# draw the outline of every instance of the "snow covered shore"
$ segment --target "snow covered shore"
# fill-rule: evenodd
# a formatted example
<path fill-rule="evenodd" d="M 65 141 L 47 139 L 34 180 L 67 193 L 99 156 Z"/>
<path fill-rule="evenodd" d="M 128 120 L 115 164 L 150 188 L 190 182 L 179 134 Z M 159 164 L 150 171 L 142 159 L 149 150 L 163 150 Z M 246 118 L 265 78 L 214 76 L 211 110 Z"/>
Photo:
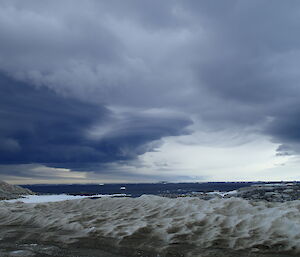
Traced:
<path fill-rule="evenodd" d="M 88 248 L 111 249 L 118 253 L 127 253 L 133 256 L 146 253 L 150 256 L 204 256 L 204 249 L 223 249 L 227 251 L 247 251 L 250 256 L 258 256 L 262 253 L 273 253 L 273 256 L 298 256 L 300 252 L 300 201 L 281 202 L 250 201 L 238 198 L 204 200 L 192 197 L 171 199 L 157 196 L 144 196 L 137 198 L 115 198 L 83 199 L 39 204 L 0 202 L 0 238 L 4 241 L 12 237 L 19 242 L 32 242 L 38 238 L 39 242 L 49 242 L 71 246 L 75 244 Z"/>
<path fill-rule="evenodd" d="M 7 202 L 16 203 L 14 202 L 33 203 L 42 203 L 57 202 L 69 200 L 74 200 L 88 198 L 94 198 L 113 197 L 124 197 L 127 195 L 125 194 L 103 195 L 102 194 L 98 195 L 71 195 L 63 194 L 60 194 L 56 195 L 24 195 L 20 198 L 8 200 L 4 200 Z"/>

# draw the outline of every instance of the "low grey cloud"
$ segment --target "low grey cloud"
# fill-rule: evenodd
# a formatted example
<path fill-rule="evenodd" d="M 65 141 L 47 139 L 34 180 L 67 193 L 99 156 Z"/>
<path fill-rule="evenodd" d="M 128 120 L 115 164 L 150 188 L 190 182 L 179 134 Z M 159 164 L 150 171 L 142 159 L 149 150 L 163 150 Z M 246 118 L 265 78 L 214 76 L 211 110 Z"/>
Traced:
<path fill-rule="evenodd" d="M 297 71 L 299 66 L 299 42 L 300 38 L 296 35 L 300 25 L 298 21 L 299 15 L 298 10 L 299 4 L 296 0 L 285 4 L 279 1 L 274 1 L 271 6 L 268 1 L 228 1 L 222 10 L 219 4 L 213 1 L 209 3 L 199 1 L 196 8 L 190 8 L 192 13 L 198 12 L 198 21 L 204 23 L 211 36 L 208 45 L 199 50 L 202 54 L 195 62 L 194 68 L 197 73 L 200 91 L 207 93 L 214 106 L 209 106 L 210 113 L 202 115 L 209 122 L 216 123 L 220 126 L 245 127 L 254 126 L 256 131 L 268 135 L 275 143 L 280 143 L 293 150 L 294 155 L 299 153 L 299 136 L 297 130 L 299 122 L 297 113 L 299 109 L 298 99 L 300 92 L 299 85 L 300 79 Z M 283 147 L 278 147 L 279 154 Z"/>

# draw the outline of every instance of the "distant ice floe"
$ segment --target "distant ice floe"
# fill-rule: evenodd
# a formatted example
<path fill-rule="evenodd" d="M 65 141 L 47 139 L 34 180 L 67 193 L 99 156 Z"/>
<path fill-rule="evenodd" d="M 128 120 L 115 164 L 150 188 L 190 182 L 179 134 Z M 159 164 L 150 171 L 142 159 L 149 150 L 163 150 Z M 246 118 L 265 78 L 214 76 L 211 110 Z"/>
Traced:
<path fill-rule="evenodd" d="M 220 249 L 247 250 L 263 251 L 268 250 L 280 252 L 300 253 L 300 201 L 278 202 L 250 201 L 239 198 L 217 198 L 207 201 L 194 197 L 172 199 L 163 197 L 145 195 L 137 198 L 119 198 L 103 197 L 95 200 L 87 199 L 44 203 L 26 204 L 18 202 L 0 202 L 0 227 L 8 227 L 20 230 L 18 235 L 22 235 L 24 229 L 24 238 L 30 238 L 30 232 L 33 236 L 39 233 L 39 240 L 43 242 L 54 240 L 63 244 L 79 243 L 84 240 L 92 245 L 99 244 L 103 241 L 106 247 L 117 249 L 125 248 L 133 251 L 137 249 L 155 253 L 165 257 L 167 252 L 175 251 L 180 256 L 201 256 L 201 249 L 215 248 Z M 0 237 L 4 240 L 11 235 L 0 230 Z M 61 199 L 67 200 L 60 195 Z"/>

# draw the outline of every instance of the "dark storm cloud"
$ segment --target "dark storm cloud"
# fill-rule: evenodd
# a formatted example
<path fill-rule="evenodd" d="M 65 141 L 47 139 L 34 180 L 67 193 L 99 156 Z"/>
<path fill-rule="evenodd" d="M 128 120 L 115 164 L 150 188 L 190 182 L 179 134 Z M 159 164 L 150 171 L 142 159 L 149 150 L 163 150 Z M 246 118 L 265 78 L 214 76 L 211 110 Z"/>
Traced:
<path fill-rule="evenodd" d="M 57 167 L 75 166 L 79 169 L 94 162 L 115 162 L 134 159 L 139 155 L 154 149 L 163 137 L 186 134 L 186 127 L 191 124 L 191 118 L 200 124 L 195 130 L 215 131 L 230 130 L 264 134 L 280 145 L 278 154 L 296 154 L 300 153 L 299 118 L 300 77 L 299 72 L 300 58 L 300 18 L 298 1 L 266 1 L 262 0 L 196 1 L 61 1 L 57 3 L 50 1 L 12 1 L 0 2 L 0 70 L 16 82 L 2 78 L 1 107 L 6 112 L 1 112 L 1 131 L 1 163 L 50 163 Z M 3 86 L 4 79 L 12 86 Z M 27 103 L 33 100 L 33 106 Z"/>
<path fill-rule="evenodd" d="M 0 80 L 1 99 L 0 103 L 1 107 L 1 125 L 0 125 L 2 145 L 0 159 L 2 163 L 63 162 L 88 159 L 99 158 L 102 154 L 91 146 L 91 143 L 84 139 L 84 130 L 95 122 L 104 121 L 109 117 L 109 111 L 104 108 L 81 102 L 77 100 L 65 98 L 58 95 L 45 88 L 36 88 L 13 80 L 1 75 Z"/>
<path fill-rule="evenodd" d="M 134 159 L 137 155 L 142 154 L 146 151 L 151 151 L 152 147 L 149 143 L 165 136 L 177 135 L 183 133 L 186 126 L 191 123 L 188 119 L 181 117 L 167 117 L 161 118 L 150 115 L 139 115 L 128 113 L 124 116 L 115 117 L 113 112 L 109 111 L 103 106 L 85 103 L 75 99 L 63 97 L 45 88 L 37 88 L 15 81 L 1 75 L 0 80 L 1 99 L 0 103 L 1 109 L 0 115 L 1 123 L 0 128 L 1 134 L 0 163 L 6 164 L 42 163 L 59 167 L 67 167 L 71 164 L 79 167 L 85 163 L 101 163 Z M 113 131 L 103 137 L 93 136 L 88 136 L 88 130 L 96 124 L 98 130 L 110 126 L 111 122 L 114 127 Z"/>

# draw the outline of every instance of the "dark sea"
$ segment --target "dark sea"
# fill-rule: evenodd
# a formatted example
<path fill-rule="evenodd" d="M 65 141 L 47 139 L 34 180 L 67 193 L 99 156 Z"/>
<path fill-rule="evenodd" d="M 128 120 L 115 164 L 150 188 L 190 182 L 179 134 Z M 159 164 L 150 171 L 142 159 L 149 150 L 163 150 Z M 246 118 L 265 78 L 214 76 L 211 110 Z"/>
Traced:
<path fill-rule="evenodd" d="M 54 184 L 22 185 L 22 186 L 31 190 L 37 193 L 44 194 L 61 194 L 84 195 L 89 195 L 102 194 L 106 195 L 119 194 L 125 194 L 132 197 L 138 197 L 145 194 L 150 195 L 182 194 L 190 194 L 194 192 L 211 192 L 215 191 L 224 192 L 232 191 L 242 187 L 250 186 L 256 184 L 260 184 L 263 182 L 208 182 L 204 183 L 158 183 L 114 184 Z"/>

